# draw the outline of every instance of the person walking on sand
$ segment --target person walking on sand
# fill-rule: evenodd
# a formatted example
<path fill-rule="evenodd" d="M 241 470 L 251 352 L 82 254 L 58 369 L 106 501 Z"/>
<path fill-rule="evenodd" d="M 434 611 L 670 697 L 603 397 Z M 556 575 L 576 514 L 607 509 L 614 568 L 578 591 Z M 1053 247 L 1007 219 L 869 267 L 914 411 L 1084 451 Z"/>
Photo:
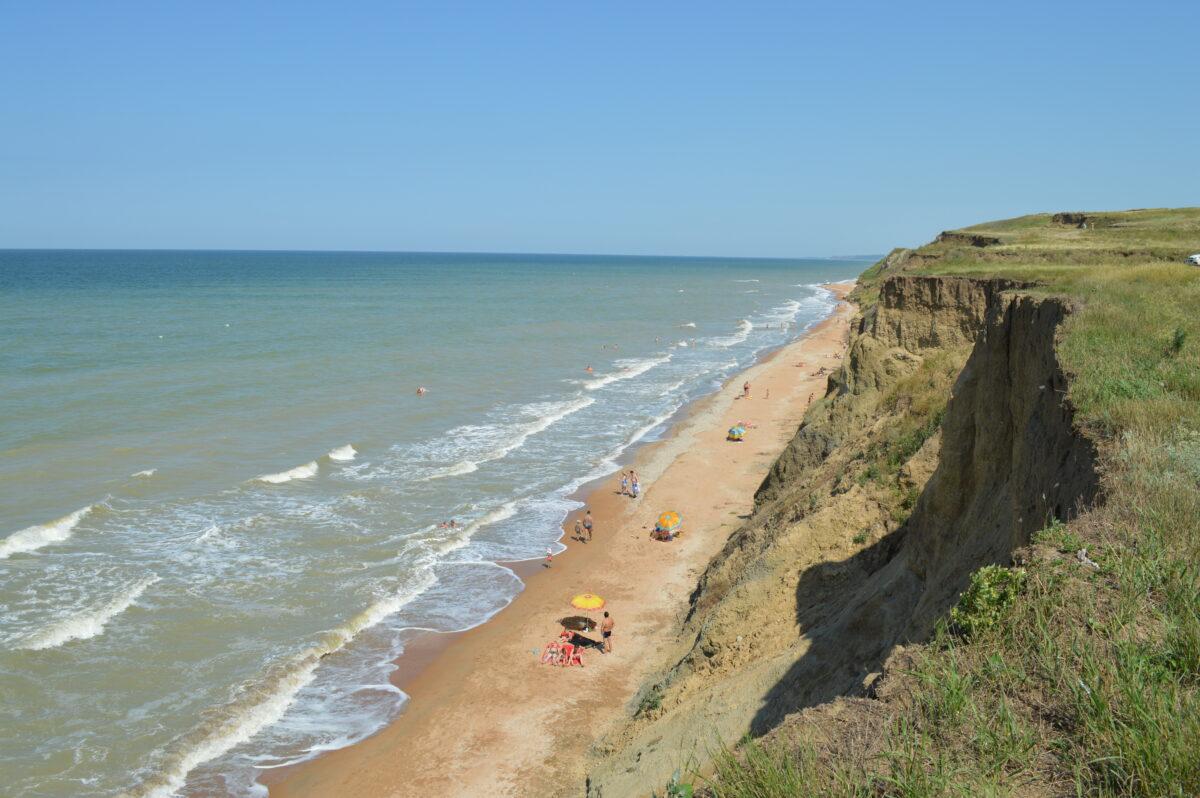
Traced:
<path fill-rule="evenodd" d="M 588 508 L 583 519 L 583 527 L 586 533 L 587 541 L 591 543 L 593 531 L 593 520 L 590 508 Z"/>
<path fill-rule="evenodd" d="M 614 626 L 614 620 L 606 610 L 603 619 L 600 625 L 600 629 L 603 640 L 603 649 L 604 653 L 612 653 L 612 645 L 611 638 Z"/>
<path fill-rule="evenodd" d="M 627 495 L 629 488 L 629 479 L 626 473 L 622 470 L 620 480 L 620 488 L 619 495 Z"/>
<path fill-rule="evenodd" d="M 578 517 L 575 521 L 574 530 L 574 539 L 580 542 L 584 541 L 583 540 L 583 531 L 582 522 Z"/>
<path fill-rule="evenodd" d="M 750 390 L 751 386 L 748 380 L 744 382 L 742 398 L 749 399 L 750 397 Z"/>
<path fill-rule="evenodd" d="M 553 557 L 553 553 L 551 549 L 547 547 L 546 553 L 546 557 L 544 567 L 549 568 L 552 566 Z"/>
<path fill-rule="evenodd" d="M 630 496 L 636 499 L 640 494 L 640 480 L 636 472 L 631 470 L 630 472 L 631 476 L 630 487 Z"/>

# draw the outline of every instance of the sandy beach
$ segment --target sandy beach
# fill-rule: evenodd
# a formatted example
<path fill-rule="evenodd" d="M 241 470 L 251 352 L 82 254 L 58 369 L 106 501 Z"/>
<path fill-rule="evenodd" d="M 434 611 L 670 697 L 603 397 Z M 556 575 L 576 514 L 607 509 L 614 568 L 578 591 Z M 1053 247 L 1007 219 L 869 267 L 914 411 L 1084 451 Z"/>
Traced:
<path fill-rule="evenodd" d="M 516 569 L 527 586 L 511 605 L 481 627 L 456 635 L 431 635 L 414 642 L 401 660 L 394 680 L 412 699 L 392 724 L 364 742 L 264 776 L 272 796 L 578 795 L 582 792 L 587 750 L 626 709 L 646 674 L 657 665 L 656 639 L 671 633 L 701 570 L 752 509 L 754 491 L 797 428 L 811 395 L 822 396 L 827 377 L 817 371 L 835 366 L 844 349 L 852 307 L 845 302 L 806 335 L 729 381 L 719 393 L 698 402 L 666 439 L 641 449 L 633 465 L 642 477 L 643 493 L 637 501 L 619 494 L 616 473 L 592 490 L 587 500 L 596 522 L 591 543 L 576 542 L 568 530 L 566 551 L 554 557 L 553 564 L 525 563 Z M 616 624 L 611 655 L 586 649 L 582 667 L 562 668 L 539 664 L 541 650 L 560 630 L 556 619 L 573 614 L 569 598 L 584 591 L 603 595 Z M 650 540 L 649 533 L 658 514 L 669 509 L 682 513 L 684 535 L 670 543 Z M 726 442 L 726 430 L 738 421 L 752 424 L 743 443 Z M 841 299 L 853 284 L 828 285 Z M 740 399 L 742 382 L 751 382 L 751 398 Z"/>

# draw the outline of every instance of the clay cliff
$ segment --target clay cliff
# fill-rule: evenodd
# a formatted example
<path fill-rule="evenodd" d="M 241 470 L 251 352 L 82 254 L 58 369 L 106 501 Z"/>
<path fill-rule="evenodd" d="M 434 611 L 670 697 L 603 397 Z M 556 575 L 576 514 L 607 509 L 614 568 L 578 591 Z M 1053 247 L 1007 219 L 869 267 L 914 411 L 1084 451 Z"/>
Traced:
<path fill-rule="evenodd" d="M 1009 564 L 1015 551 L 1053 519 L 1067 520 L 1099 500 L 1096 444 L 1077 424 L 1055 342 L 1073 304 L 1024 282 L 1008 279 L 905 274 L 913 253 L 898 249 L 870 271 L 852 298 L 860 305 L 844 361 L 808 365 L 832 367 L 825 396 L 812 409 L 756 494 L 756 511 L 700 576 L 678 634 L 656 677 L 644 686 L 624 722 L 596 744 L 587 789 L 596 798 L 649 794 L 679 770 L 701 768 L 717 746 L 767 734 L 792 714 L 839 699 L 873 694 L 892 659 L 912 643 L 927 640 L 937 619 L 945 617 L 975 570 L 987 564 Z M 992 243 L 941 237 L 938 243 L 981 248 Z"/>

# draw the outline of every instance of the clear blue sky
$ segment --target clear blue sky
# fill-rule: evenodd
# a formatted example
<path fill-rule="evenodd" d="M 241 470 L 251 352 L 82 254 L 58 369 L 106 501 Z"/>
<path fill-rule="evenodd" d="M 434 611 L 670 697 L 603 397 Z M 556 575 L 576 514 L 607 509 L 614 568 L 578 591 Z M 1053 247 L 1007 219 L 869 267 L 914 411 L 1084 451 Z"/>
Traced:
<path fill-rule="evenodd" d="M 0 247 L 129 247 L 520 251 L 791 256 L 880 252 L 926 241 L 943 228 L 1036 211 L 1200 204 L 1200 2 L 679 2 L 497 2 L 343 3 L 5 2 L 0 9 Z"/>

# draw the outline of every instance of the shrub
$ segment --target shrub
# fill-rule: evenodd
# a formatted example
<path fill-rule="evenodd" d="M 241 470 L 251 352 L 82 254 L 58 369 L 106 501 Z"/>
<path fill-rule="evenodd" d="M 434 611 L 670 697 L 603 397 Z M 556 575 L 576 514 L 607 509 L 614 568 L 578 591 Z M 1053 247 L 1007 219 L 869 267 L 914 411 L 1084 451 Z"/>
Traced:
<path fill-rule="evenodd" d="M 968 637 L 996 626 L 1013 605 L 1025 582 L 1025 570 L 1018 568 L 1012 569 L 990 564 L 978 570 L 972 575 L 969 587 L 961 596 L 957 606 L 952 609 L 951 618 L 955 625 Z"/>

